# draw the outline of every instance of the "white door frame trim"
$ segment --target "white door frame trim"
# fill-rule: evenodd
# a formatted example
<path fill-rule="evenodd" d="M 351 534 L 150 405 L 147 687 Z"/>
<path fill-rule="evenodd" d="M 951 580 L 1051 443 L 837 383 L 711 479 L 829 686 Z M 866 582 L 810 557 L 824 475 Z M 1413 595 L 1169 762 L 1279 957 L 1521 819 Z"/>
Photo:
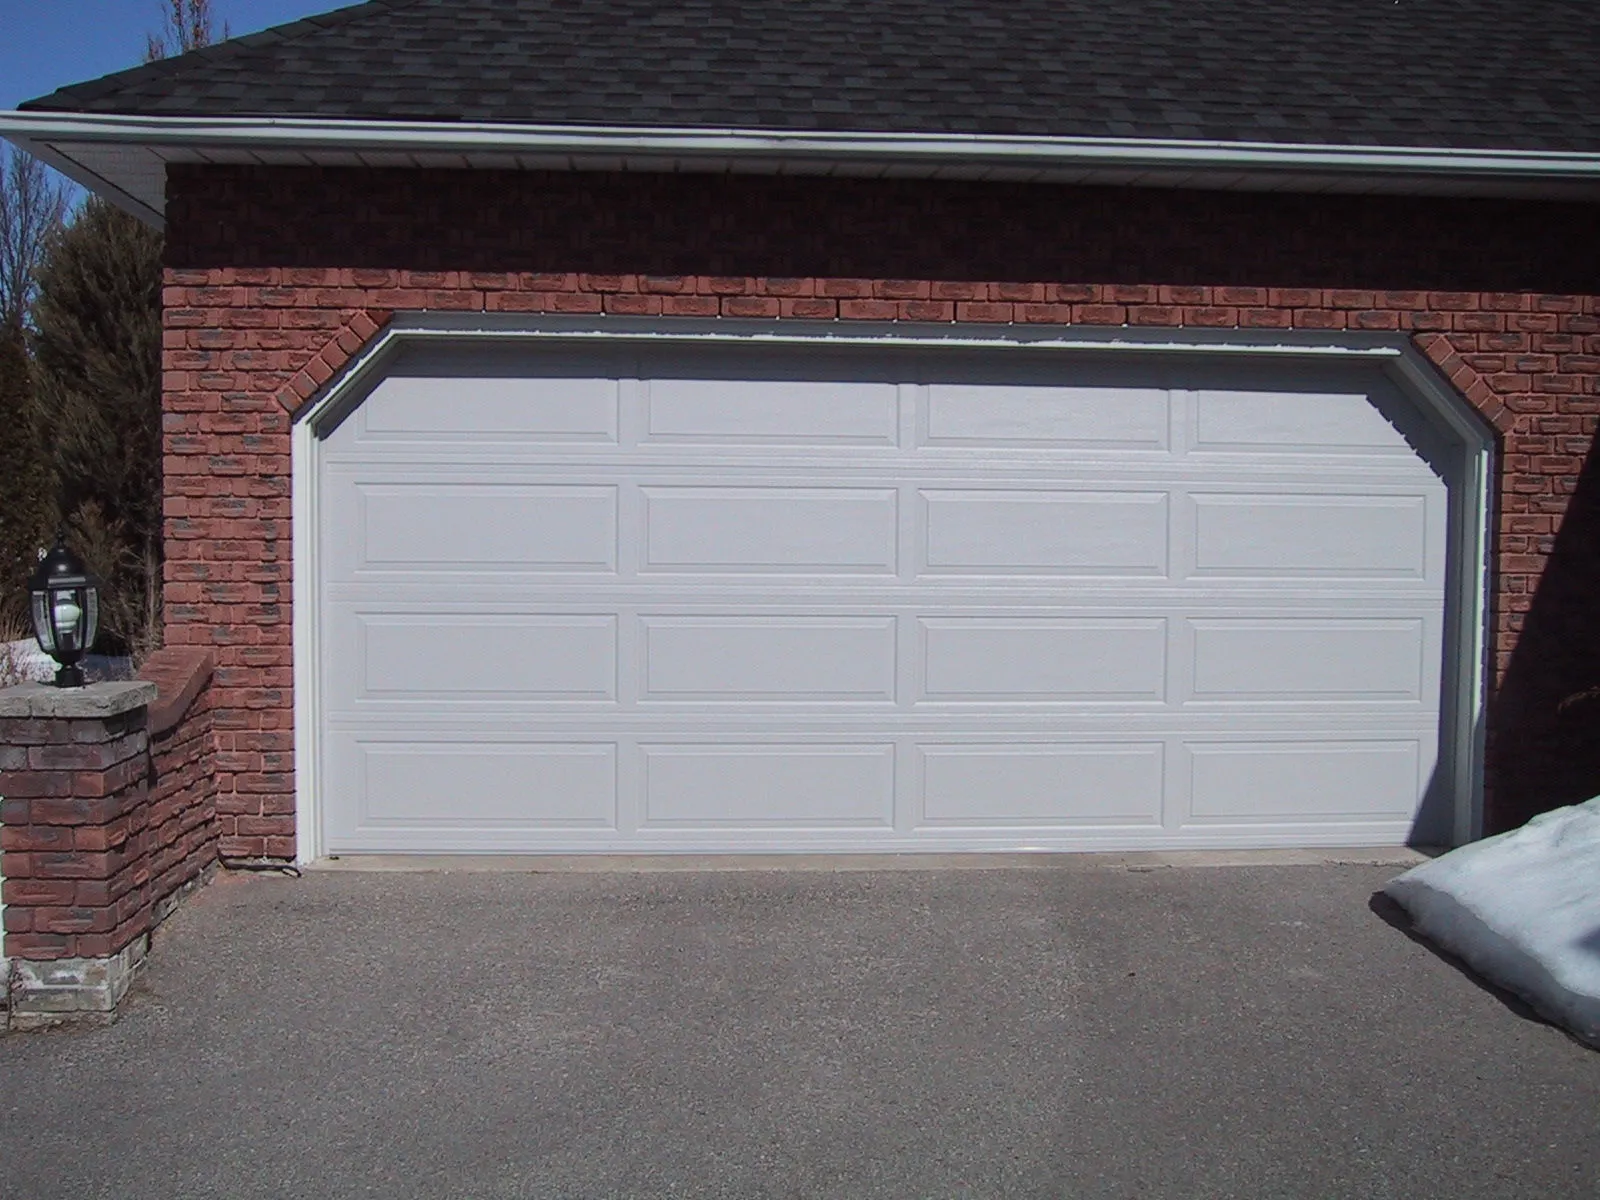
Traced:
<path fill-rule="evenodd" d="M 583 344 L 818 345 L 861 347 L 942 347 L 1050 351 L 1076 357 L 1128 353 L 1321 360 L 1374 360 L 1460 446 L 1461 496 L 1451 501 L 1450 560 L 1454 565 L 1446 599 L 1453 632 L 1444 649 L 1447 702 L 1441 723 L 1440 757 L 1452 764 L 1454 842 L 1462 845 L 1482 835 L 1485 682 L 1487 677 L 1488 558 L 1493 472 L 1494 433 L 1405 336 L 1354 333 L 1316 334 L 1240 330 L 1032 329 L 1014 326 L 930 325 L 866 322 L 742 321 L 727 319 L 537 318 L 400 313 L 296 418 L 292 428 L 293 673 L 297 859 L 303 865 L 321 856 L 319 626 L 319 431 L 329 418 L 349 410 L 382 380 L 385 367 L 406 343 L 470 341 Z"/>

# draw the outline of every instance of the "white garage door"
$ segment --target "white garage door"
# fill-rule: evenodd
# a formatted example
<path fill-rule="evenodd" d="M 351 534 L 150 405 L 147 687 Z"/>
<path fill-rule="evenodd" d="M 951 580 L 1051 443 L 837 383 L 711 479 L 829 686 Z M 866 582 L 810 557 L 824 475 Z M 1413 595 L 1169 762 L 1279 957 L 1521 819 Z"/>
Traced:
<path fill-rule="evenodd" d="M 413 352 L 324 439 L 319 455 L 320 797 L 326 852 L 981 849 L 1399 843 L 1409 835 L 1438 760 L 1448 489 L 1431 467 L 1427 424 L 1374 367 L 1071 361 L 1021 353 L 623 350 L 477 350 Z"/>

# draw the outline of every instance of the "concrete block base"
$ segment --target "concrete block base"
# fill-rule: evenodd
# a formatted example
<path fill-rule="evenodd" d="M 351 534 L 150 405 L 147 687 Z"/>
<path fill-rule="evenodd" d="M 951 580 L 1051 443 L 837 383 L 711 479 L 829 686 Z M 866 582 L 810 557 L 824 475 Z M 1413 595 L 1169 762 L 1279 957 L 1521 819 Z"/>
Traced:
<path fill-rule="evenodd" d="M 142 934 L 116 955 L 103 958 L 72 958 L 49 961 L 10 960 L 10 990 L 9 1027 L 15 1031 L 71 1022 L 108 1023 L 115 1019 L 117 1006 L 128 991 L 149 950 L 150 936 Z"/>

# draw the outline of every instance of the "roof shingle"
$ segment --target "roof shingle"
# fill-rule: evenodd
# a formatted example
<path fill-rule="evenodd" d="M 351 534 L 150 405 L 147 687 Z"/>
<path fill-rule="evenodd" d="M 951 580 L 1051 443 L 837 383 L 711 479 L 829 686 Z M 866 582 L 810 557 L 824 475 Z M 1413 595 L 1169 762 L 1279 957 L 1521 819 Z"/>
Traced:
<path fill-rule="evenodd" d="M 1584 0 L 813 0 L 375 0 L 54 92 L 23 109 L 134 115 L 271 116 L 509 123 L 1135 138 L 1600 152 L 1600 5 Z"/>

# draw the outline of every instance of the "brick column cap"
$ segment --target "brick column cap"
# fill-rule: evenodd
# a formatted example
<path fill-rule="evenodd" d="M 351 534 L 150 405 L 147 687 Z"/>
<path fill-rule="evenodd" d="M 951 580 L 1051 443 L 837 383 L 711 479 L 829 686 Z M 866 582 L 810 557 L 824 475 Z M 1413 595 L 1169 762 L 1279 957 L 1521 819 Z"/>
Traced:
<path fill-rule="evenodd" d="M 213 673 L 214 659 L 212 652 L 206 648 L 168 647 L 157 650 L 148 658 L 139 672 L 140 680 L 156 684 L 160 696 L 150 705 L 149 730 L 151 736 L 163 735 L 179 723 Z"/>
<path fill-rule="evenodd" d="M 100 719 L 112 717 L 149 705 L 157 696 L 158 688 L 154 683 L 138 680 L 97 682 L 76 688 L 60 688 L 44 683 L 28 683 L 0 690 L 0 718 L 43 719 Z"/>

